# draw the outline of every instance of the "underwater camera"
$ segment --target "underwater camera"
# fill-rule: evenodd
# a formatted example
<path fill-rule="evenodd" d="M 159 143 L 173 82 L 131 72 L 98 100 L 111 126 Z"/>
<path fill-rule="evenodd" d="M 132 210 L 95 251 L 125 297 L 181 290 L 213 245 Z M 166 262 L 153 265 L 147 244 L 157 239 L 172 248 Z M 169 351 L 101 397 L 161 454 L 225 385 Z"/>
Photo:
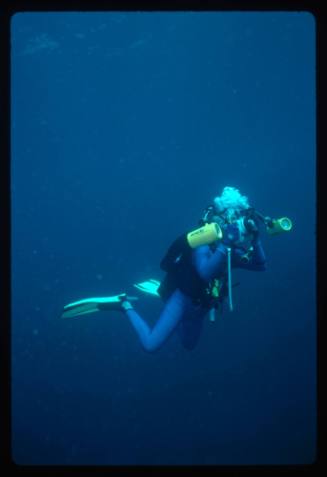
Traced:
<path fill-rule="evenodd" d="M 187 241 L 190 247 L 193 248 L 206 244 L 210 244 L 223 238 L 223 226 L 224 218 L 220 215 L 215 215 L 214 206 L 210 205 L 205 209 L 202 217 L 199 222 L 201 226 L 187 234 Z M 241 216 L 237 221 L 241 230 L 249 234 L 258 232 L 260 221 L 264 224 L 269 235 L 278 235 L 282 233 L 289 232 L 293 226 L 291 219 L 287 217 L 283 217 L 275 219 L 268 216 L 265 216 L 253 208 L 248 208 L 241 212 Z"/>

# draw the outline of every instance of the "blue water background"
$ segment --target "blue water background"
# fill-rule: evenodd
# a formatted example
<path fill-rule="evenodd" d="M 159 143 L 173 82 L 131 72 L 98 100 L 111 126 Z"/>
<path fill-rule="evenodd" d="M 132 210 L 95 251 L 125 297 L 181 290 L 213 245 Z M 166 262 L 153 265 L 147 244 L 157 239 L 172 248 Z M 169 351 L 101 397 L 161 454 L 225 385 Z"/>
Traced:
<path fill-rule="evenodd" d="M 96 13 L 24 13 L 12 17 L 12 144 L 12 453 L 18 464 L 93 464 L 97 465 L 166 464 L 310 464 L 316 457 L 316 428 L 315 165 L 315 24 L 313 16 L 305 12 L 283 13 L 102 12 Z M 295 225 L 291 233 L 273 238 L 261 231 L 269 267 L 265 273 L 234 271 L 233 280 L 242 282 L 234 291 L 234 313 L 225 312 L 214 324 L 206 320 L 201 340 L 193 352 L 184 350 L 174 335 L 157 354 L 144 353 L 128 320 L 119 313 L 102 313 L 69 320 L 59 319 L 63 305 L 81 298 L 127 292 L 135 294 L 133 283 L 149 278 L 163 278 L 158 265 L 170 242 L 181 233 L 196 227 L 202 211 L 226 185 L 238 187 L 261 212 L 274 217 L 289 216 Z M 157 298 L 139 295 L 138 312 L 154 325 L 162 306 Z"/>

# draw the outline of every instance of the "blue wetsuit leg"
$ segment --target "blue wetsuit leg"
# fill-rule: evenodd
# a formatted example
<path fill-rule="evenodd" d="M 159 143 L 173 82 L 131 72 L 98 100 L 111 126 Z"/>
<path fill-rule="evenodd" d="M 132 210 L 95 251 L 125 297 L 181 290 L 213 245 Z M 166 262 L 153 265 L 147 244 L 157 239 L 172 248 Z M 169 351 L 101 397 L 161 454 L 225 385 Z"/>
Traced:
<path fill-rule="evenodd" d="M 178 327 L 178 331 L 181 341 L 185 349 L 191 350 L 195 347 L 199 340 L 201 333 L 203 325 L 204 318 L 208 311 L 200 307 L 195 307 L 192 304 L 192 309 L 183 317 Z"/>
<path fill-rule="evenodd" d="M 134 309 L 127 310 L 126 313 L 140 340 L 144 350 L 151 352 L 156 350 L 162 346 L 176 328 L 184 319 L 186 320 L 189 314 L 193 312 L 194 322 L 196 316 L 204 315 L 207 311 L 193 305 L 190 298 L 184 295 L 178 288 L 170 297 L 165 304 L 164 308 L 158 320 L 153 329 L 150 328 L 147 324 Z M 185 326 L 181 326 L 182 330 L 186 330 Z M 201 329 L 198 326 L 198 335 Z M 193 336 L 195 333 L 195 329 L 194 327 Z"/>

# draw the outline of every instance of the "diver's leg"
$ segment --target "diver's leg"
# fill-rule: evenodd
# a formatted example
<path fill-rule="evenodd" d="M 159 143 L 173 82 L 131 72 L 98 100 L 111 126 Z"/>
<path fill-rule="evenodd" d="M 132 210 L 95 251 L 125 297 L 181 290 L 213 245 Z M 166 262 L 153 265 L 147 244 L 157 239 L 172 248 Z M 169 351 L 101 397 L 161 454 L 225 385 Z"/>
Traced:
<path fill-rule="evenodd" d="M 199 340 L 201 333 L 203 325 L 204 317 L 208 312 L 202 308 L 198 308 L 193 311 L 186 314 L 182 319 L 179 324 L 178 329 L 178 333 L 181 340 L 182 344 L 186 349 L 191 350 L 195 347 Z"/>
<path fill-rule="evenodd" d="M 152 330 L 150 328 L 147 324 L 133 308 L 125 309 L 125 312 L 128 317 L 138 336 L 144 349 L 149 352 L 157 350 L 168 338 L 181 320 L 185 312 L 187 305 L 187 298 L 180 290 L 176 290 L 167 301 L 161 314 L 157 322 Z"/>

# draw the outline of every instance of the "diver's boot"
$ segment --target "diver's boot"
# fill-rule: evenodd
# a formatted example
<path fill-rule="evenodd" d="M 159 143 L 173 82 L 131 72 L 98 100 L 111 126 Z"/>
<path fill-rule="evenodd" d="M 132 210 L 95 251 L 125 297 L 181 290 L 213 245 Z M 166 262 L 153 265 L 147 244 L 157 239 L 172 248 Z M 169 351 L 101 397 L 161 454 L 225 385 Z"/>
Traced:
<path fill-rule="evenodd" d="M 129 296 L 128 297 L 126 293 L 121 294 L 111 298 L 113 299 L 109 302 L 110 301 L 100 303 L 97 305 L 100 312 L 101 311 L 125 311 L 133 308 L 132 303 L 131 305 L 130 301 L 139 299 L 137 297 L 133 297 Z"/>
<path fill-rule="evenodd" d="M 121 305 L 121 310 L 125 312 L 129 310 L 134 309 L 134 308 L 130 302 L 126 299 L 124 300 L 122 300 Z"/>

